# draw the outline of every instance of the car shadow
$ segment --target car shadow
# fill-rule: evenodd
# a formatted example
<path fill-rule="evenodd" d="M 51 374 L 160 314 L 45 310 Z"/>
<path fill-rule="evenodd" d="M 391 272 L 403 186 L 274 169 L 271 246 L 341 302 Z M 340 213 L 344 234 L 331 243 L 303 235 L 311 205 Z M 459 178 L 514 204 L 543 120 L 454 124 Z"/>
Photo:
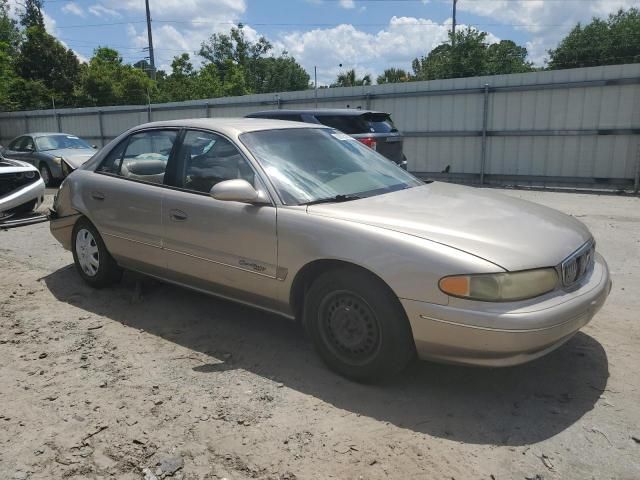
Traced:
<path fill-rule="evenodd" d="M 569 427 L 592 409 L 606 387 L 609 375 L 607 356 L 602 346 L 587 334 L 579 333 L 563 347 L 543 358 L 522 366 L 498 369 L 486 369 L 416 362 L 406 372 L 389 382 L 377 385 L 363 385 L 348 381 L 327 370 L 315 353 L 299 326 L 284 318 L 132 274 L 126 273 L 121 284 L 108 289 L 94 290 L 84 284 L 71 265 L 44 277 L 47 287 L 58 300 L 137 329 L 141 329 L 187 348 L 207 355 L 212 360 L 192 369 L 204 375 L 235 369 L 243 369 L 271 379 L 342 409 L 418 432 L 467 443 L 518 446 L 537 442 L 553 436 Z"/>

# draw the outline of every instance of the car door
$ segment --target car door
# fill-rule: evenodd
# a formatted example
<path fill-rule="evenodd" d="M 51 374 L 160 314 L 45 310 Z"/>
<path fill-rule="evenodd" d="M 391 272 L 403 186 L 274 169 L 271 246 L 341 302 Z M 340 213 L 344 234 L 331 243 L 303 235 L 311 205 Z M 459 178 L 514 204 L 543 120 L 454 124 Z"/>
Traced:
<path fill-rule="evenodd" d="M 250 163 L 230 140 L 221 135 L 207 131 L 187 130 L 176 158 L 176 177 L 175 188 L 168 190 L 163 204 L 164 240 L 168 269 L 174 280 L 224 296 L 267 308 L 271 307 L 277 282 L 277 258 L 276 209 L 274 205 L 254 205 L 237 202 L 216 200 L 208 194 L 216 183 L 226 180 L 241 178 L 246 179 L 259 190 L 265 190 L 264 186 Z"/>
<path fill-rule="evenodd" d="M 166 189 L 165 174 L 179 134 L 179 129 L 150 129 L 133 133 L 110 152 L 96 170 L 95 174 L 88 175 L 81 194 L 89 216 L 102 236 L 108 249 L 120 264 L 128 268 L 152 274 L 164 274 L 166 261 L 162 251 L 163 220 L 162 213 L 163 196 Z"/>

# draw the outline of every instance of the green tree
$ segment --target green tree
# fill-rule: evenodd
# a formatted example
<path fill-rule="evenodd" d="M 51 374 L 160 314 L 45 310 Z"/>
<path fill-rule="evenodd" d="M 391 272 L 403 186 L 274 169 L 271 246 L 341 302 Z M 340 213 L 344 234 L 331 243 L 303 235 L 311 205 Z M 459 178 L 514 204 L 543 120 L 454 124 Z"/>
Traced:
<path fill-rule="evenodd" d="M 81 104 L 100 106 L 107 105 L 144 104 L 148 102 L 149 97 L 157 98 L 157 91 L 156 84 L 142 71 L 124 63 L 121 56 L 116 50 L 106 47 L 98 47 L 83 72 L 81 84 Z"/>
<path fill-rule="evenodd" d="M 15 85 L 14 83 L 17 79 L 14 68 L 15 55 L 17 54 L 20 36 L 16 23 L 9 15 L 9 8 L 7 0 L 0 0 L 0 108 L 3 110 L 11 110 L 18 107 L 12 97 Z"/>
<path fill-rule="evenodd" d="M 428 80 L 448 78 L 458 78 L 476 76 L 528 72 L 533 70 L 532 64 L 526 60 L 527 54 L 526 48 L 518 46 L 514 42 L 507 40 L 491 45 L 486 42 L 487 33 L 476 30 L 472 28 L 468 28 L 449 35 L 449 41 L 434 48 L 426 57 L 416 58 L 412 63 L 415 80 Z"/>
<path fill-rule="evenodd" d="M 256 61 L 260 74 L 258 78 L 258 84 L 254 86 L 260 93 L 268 93 L 282 91 L 291 91 L 304 90 L 310 88 L 310 77 L 307 73 L 286 51 L 279 57 L 272 57 L 258 58 Z"/>
<path fill-rule="evenodd" d="M 559 69 L 640 62 L 640 10 L 631 7 L 628 11 L 621 10 L 605 19 L 594 18 L 588 25 L 584 26 L 577 24 L 572 30 L 560 43 L 557 48 L 549 51 L 550 58 L 548 64 L 549 69 Z"/>
<path fill-rule="evenodd" d="M 44 30 L 44 18 L 42 13 L 43 1 L 41 0 L 26 0 L 23 6 L 24 10 L 20 16 L 20 24 L 27 29 L 29 28 L 36 27 L 40 28 Z"/>
<path fill-rule="evenodd" d="M 404 69 L 396 68 L 389 68 L 384 70 L 383 74 L 379 75 L 377 78 L 377 84 L 393 83 L 397 83 L 410 81 L 410 76 Z"/>
<path fill-rule="evenodd" d="M 17 22 L 9 14 L 9 7 L 8 0 L 0 0 L 0 43 L 4 44 L 11 50 L 11 54 L 14 55 L 17 53 L 20 41 L 20 33 L 17 27 Z"/>
<path fill-rule="evenodd" d="M 335 82 L 330 86 L 335 87 L 347 87 L 368 85 L 372 85 L 371 77 L 368 73 L 361 78 L 358 78 L 355 69 L 352 69 L 338 75 Z"/>
<path fill-rule="evenodd" d="M 55 98 L 57 103 L 61 105 L 72 105 L 74 101 L 74 92 L 80 78 L 80 63 L 73 51 L 64 47 L 59 41 L 39 27 L 35 26 L 26 29 L 23 42 L 15 62 L 16 73 L 25 80 L 42 82 L 45 88 L 49 89 Z"/>
<path fill-rule="evenodd" d="M 518 45 L 514 42 L 510 40 L 503 40 L 498 43 L 489 45 L 486 51 L 486 64 L 483 74 L 490 75 L 520 73 L 524 73 L 533 71 L 533 64 L 527 60 L 527 49 Z"/>
<path fill-rule="evenodd" d="M 268 56 L 272 49 L 272 44 L 262 36 L 255 43 L 247 39 L 242 24 L 232 28 L 229 34 L 213 34 L 207 41 L 202 43 L 198 53 L 205 61 L 205 65 L 210 64 L 215 65 L 224 92 L 265 93 L 277 91 L 299 90 L 309 88 L 309 76 L 297 62 L 285 52 L 277 57 Z"/>

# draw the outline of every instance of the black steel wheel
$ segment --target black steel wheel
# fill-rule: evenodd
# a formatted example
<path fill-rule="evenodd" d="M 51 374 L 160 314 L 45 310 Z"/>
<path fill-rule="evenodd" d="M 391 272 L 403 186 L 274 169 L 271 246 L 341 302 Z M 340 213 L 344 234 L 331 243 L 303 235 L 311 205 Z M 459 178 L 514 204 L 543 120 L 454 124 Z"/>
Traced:
<path fill-rule="evenodd" d="M 314 281 L 305 297 L 303 321 L 319 354 L 331 369 L 346 377 L 359 381 L 371 381 L 391 376 L 404 369 L 415 356 L 415 347 L 410 326 L 400 302 L 387 285 L 378 278 L 366 271 L 355 267 L 347 267 L 325 272 Z"/>

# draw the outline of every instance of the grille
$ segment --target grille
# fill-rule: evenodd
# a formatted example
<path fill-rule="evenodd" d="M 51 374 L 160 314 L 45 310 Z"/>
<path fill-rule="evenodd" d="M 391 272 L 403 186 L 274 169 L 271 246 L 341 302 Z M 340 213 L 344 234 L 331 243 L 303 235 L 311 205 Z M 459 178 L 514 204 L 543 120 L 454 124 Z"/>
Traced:
<path fill-rule="evenodd" d="M 36 172 L 28 172 L 34 174 L 30 179 L 22 172 L 18 172 L 16 173 L 6 173 L 0 175 L 0 197 L 7 195 L 20 188 L 37 181 L 40 175 Z"/>
<path fill-rule="evenodd" d="M 569 287 L 574 285 L 580 281 L 591 269 L 593 267 L 595 254 L 595 242 L 590 240 L 565 260 L 561 265 L 562 280 L 565 287 Z"/>

